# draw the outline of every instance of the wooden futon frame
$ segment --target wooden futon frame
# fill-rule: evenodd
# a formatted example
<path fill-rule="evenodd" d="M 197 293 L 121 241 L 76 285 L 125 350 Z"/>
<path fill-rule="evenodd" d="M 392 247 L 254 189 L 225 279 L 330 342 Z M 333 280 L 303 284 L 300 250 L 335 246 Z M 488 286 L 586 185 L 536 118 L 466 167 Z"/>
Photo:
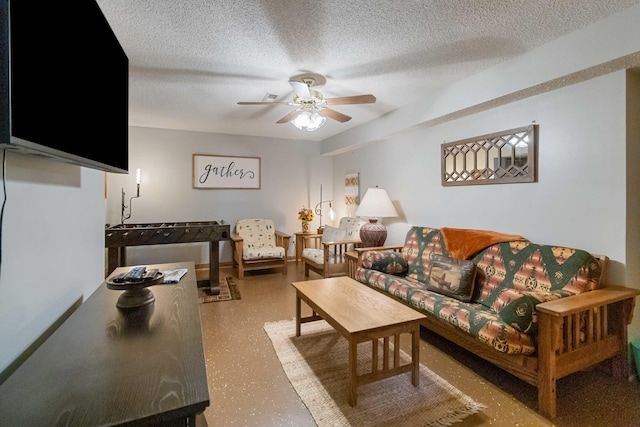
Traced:
<path fill-rule="evenodd" d="M 423 326 L 477 355 L 532 385 L 538 388 L 538 411 L 548 418 L 556 418 L 556 381 L 570 374 L 599 365 L 604 368 L 614 377 L 627 380 L 629 373 L 627 326 L 632 321 L 635 299 L 640 290 L 619 286 L 605 286 L 603 288 L 537 305 L 538 325 L 538 346 L 536 354 L 528 356 L 502 353 L 480 342 L 469 334 L 425 311 L 418 310 L 427 316 L 423 322 Z M 355 249 L 359 256 L 351 258 L 355 264 L 347 270 L 354 275 L 361 262 L 361 253 L 367 250 L 392 250 L 400 252 L 403 246 Z M 595 256 L 600 260 L 604 277 L 609 259 L 604 256 Z M 401 302 L 406 302 L 380 291 Z"/>

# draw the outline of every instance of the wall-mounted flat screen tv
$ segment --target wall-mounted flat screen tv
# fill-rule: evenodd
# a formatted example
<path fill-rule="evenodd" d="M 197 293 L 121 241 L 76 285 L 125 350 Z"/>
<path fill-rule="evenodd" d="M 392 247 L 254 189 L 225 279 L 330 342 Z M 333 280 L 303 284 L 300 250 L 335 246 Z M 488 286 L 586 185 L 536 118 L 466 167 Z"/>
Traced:
<path fill-rule="evenodd" d="M 117 173 L 128 173 L 128 58 L 95 0 L 0 0 L 0 148 L 14 149 L 27 153 L 38 154 L 86 167 Z"/>

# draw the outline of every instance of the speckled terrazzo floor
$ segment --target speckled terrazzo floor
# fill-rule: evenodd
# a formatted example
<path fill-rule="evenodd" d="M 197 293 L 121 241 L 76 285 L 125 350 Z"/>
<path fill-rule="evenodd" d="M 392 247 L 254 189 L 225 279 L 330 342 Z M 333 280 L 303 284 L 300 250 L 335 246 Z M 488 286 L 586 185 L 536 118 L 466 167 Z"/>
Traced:
<path fill-rule="evenodd" d="M 237 272 L 228 267 L 221 267 L 221 275 L 232 275 L 242 296 L 240 300 L 200 304 L 201 320 L 211 403 L 204 413 L 204 418 L 209 426 L 315 426 L 313 419 L 287 379 L 263 327 L 265 322 L 295 318 L 295 292 L 290 282 L 304 280 L 303 265 L 290 262 L 287 276 L 274 271 L 248 273 L 243 280 L 237 279 Z M 427 332 L 422 337 L 420 359 L 422 363 L 470 397 L 489 406 L 486 410 L 465 419 L 461 426 L 566 426 L 597 427 L 611 426 L 622 427 L 640 426 L 640 385 L 615 381 L 599 371 L 577 373 L 558 381 L 558 417 L 551 422 L 536 413 L 537 389 L 498 369 L 451 343 Z M 408 343 L 403 342 L 403 350 L 408 351 Z M 310 272 L 312 279 L 321 278 Z"/>

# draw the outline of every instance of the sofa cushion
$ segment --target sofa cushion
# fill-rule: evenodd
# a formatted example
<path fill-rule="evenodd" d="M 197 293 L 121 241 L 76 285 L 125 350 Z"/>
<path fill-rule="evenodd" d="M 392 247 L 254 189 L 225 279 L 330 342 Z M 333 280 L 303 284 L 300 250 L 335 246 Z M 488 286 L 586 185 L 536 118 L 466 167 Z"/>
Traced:
<path fill-rule="evenodd" d="M 345 240 L 345 234 L 347 230 L 330 226 L 325 226 L 322 235 L 322 242 L 333 242 Z M 303 249 L 302 258 L 310 260 L 318 264 L 324 264 L 324 249 L 322 246 L 318 248 L 311 247 Z M 329 253 L 330 261 L 336 257 L 332 250 Z"/>
<path fill-rule="evenodd" d="M 304 248 L 302 254 L 302 258 L 304 259 L 308 259 L 318 264 L 323 264 L 324 262 L 324 250 L 320 248 Z"/>
<path fill-rule="evenodd" d="M 555 300 L 563 297 L 557 293 L 531 292 L 525 291 L 521 292 L 513 289 L 506 288 L 501 290 L 492 307 L 495 312 L 498 313 L 501 319 L 521 332 L 529 334 L 536 334 L 538 329 L 536 308 L 539 303 Z"/>
<path fill-rule="evenodd" d="M 237 221 L 235 229 L 237 233 L 243 237 L 243 260 L 254 260 L 268 258 L 284 258 L 286 254 L 285 249 L 276 245 L 275 230 L 275 225 L 273 220 L 267 219 L 243 219 Z"/>
<path fill-rule="evenodd" d="M 415 280 L 424 281 L 428 279 L 430 271 L 431 258 L 434 254 L 438 254 L 447 256 L 449 255 L 444 245 L 444 241 L 439 230 L 427 227 L 412 226 L 407 233 L 402 251 L 402 257 L 407 261 L 408 267 L 407 276 Z"/>
<path fill-rule="evenodd" d="M 503 321 L 521 332 L 528 333 L 532 333 L 537 332 L 537 322 L 534 321 L 535 309 L 535 303 L 532 297 L 520 294 L 520 297 L 512 301 L 504 307 L 504 309 L 500 311 L 499 316 Z"/>
<path fill-rule="evenodd" d="M 395 275 L 406 275 L 408 269 L 408 265 L 406 261 L 399 252 L 392 251 L 367 251 L 362 253 L 361 258 L 363 267 Z"/>
<path fill-rule="evenodd" d="M 479 304 L 463 302 L 450 297 L 427 290 L 424 283 L 409 278 L 396 276 L 370 269 L 358 268 L 356 272 L 356 280 L 369 286 L 382 291 L 424 313 L 432 315 L 470 334 L 481 342 L 503 353 L 529 355 L 535 353 L 535 337 L 522 333 L 502 320 L 495 312 Z"/>
<path fill-rule="evenodd" d="M 345 236 L 343 240 L 359 240 L 360 236 L 359 232 L 361 227 L 369 221 L 360 218 L 352 217 L 342 217 L 339 224 L 339 228 L 347 230 Z"/>
<path fill-rule="evenodd" d="M 481 252 L 473 259 L 478 268 L 473 300 L 489 308 L 494 308 L 494 304 L 506 287 L 523 293 L 534 293 L 544 294 L 546 298 L 555 299 L 581 293 L 599 288 L 601 269 L 599 261 L 586 251 L 558 246 L 536 244 L 522 241 L 514 241 L 493 245 Z"/>
<path fill-rule="evenodd" d="M 345 240 L 346 229 L 338 228 L 330 226 L 325 226 L 322 235 L 322 242 L 330 242 L 341 241 Z"/>
<path fill-rule="evenodd" d="M 469 302 L 472 296 L 476 273 L 476 265 L 471 261 L 460 260 L 440 255 L 432 255 L 430 273 L 427 283 L 427 289 L 438 293 L 452 297 L 465 302 Z"/>

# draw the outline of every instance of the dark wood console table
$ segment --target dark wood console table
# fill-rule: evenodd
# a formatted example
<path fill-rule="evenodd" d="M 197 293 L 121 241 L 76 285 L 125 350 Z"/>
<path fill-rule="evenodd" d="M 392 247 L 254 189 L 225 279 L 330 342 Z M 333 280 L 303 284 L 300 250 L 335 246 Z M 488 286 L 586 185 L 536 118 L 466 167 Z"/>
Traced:
<path fill-rule="evenodd" d="M 211 291 L 219 290 L 219 240 L 229 240 L 231 226 L 214 221 L 202 222 L 155 223 L 151 224 L 122 224 L 105 228 L 105 246 L 108 251 L 108 269 L 109 275 L 116 267 L 127 265 L 126 258 L 126 246 L 170 244 L 183 243 L 209 242 L 209 278 Z"/>
<path fill-rule="evenodd" d="M 60 327 L 57 331 L 0 386 L 0 424 L 10 426 L 42 426 L 65 425 L 99 426 L 112 425 L 195 425 L 195 418 L 210 404 L 202 339 L 194 262 L 150 265 L 146 267 L 167 270 L 188 267 L 188 272 L 178 284 L 150 286 L 156 301 L 138 309 L 119 310 L 115 304 L 122 291 L 108 289 L 104 282 Z M 126 267 L 117 269 L 116 273 L 130 270 Z"/>

